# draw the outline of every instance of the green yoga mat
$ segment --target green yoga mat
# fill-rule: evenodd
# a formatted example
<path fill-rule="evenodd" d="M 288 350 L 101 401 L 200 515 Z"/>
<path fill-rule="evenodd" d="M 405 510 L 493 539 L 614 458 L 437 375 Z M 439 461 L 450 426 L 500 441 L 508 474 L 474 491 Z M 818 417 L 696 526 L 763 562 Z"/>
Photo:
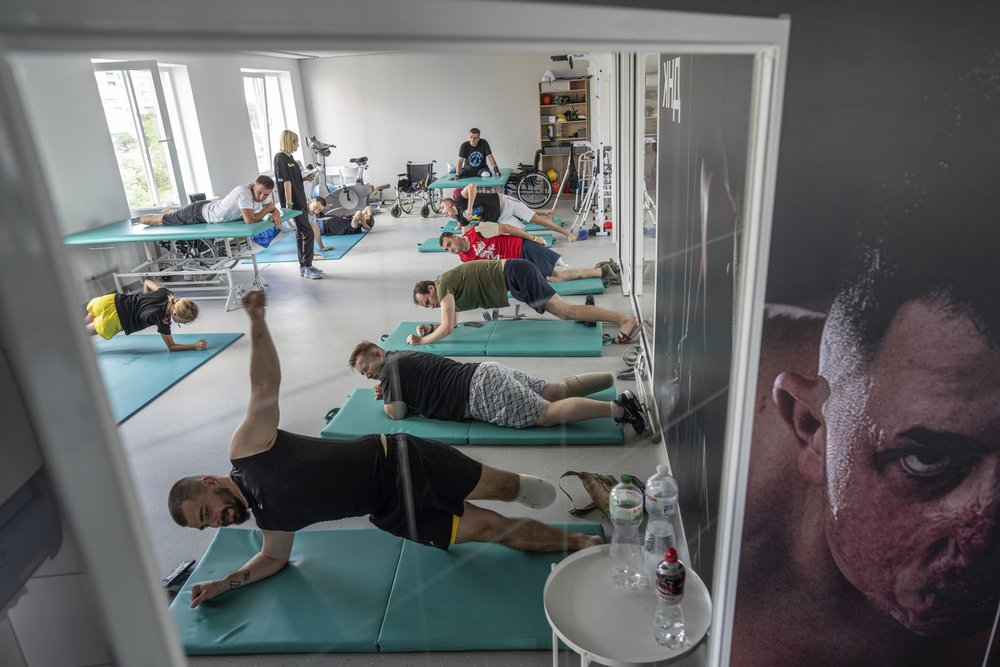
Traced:
<path fill-rule="evenodd" d="M 601 356 L 603 349 L 602 338 L 603 328 L 600 323 L 593 328 L 577 322 L 548 319 L 544 320 L 494 321 L 476 322 L 482 326 L 474 328 L 463 322 L 448 336 L 438 343 L 416 346 L 408 345 L 406 339 L 421 322 L 404 322 L 397 326 L 385 341 L 380 344 L 386 351 L 413 350 L 449 356 L 509 356 L 560 357 Z"/>
<path fill-rule="evenodd" d="M 439 237 L 431 237 L 417 245 L 418 251 L 422 253 L 437 252 L 445 252 L 445 250 L 440 244 Z M 539 233 L 535 235 L 542 238 L 545 240 L 547 246 L 550 247 L 556 244 L 558 240 L 553 240 L 551 233 Z"/>
<path fill-rule="evenodd" d="M 548 427 L 533 427 L 522 429 L 507 428 L 473 420 L 457 421 L 433 420 L 415 416 L 399 420 L 391 420 L 385 415 L 383 401 L 376 401 L 372 389 L 354 389 L 339 411 L 321 432 L 321 437 L 333 439 L 351 439 L 374 433 L 405 433 L 456 445 L 518 445 L 541 446 L 580 445 L 623 445 L 622 427 L 609 418 L 594 419 L 567 425 Z M 590 396 L 597 400 L 613 400 L 617 395 L 616 389 L 611 388 Z"/>
<path fill-rule="evenodd" d="M 298 262 L 295 234 L 284 230 L 268 247 L 261 250 L 256 254 L 257 264 L 268 263 Z M 340 259 L 365 237 L 367 233 L 331 236 L 324 237 L 324 244 L 333 246 L 335 250 L 316 251 L 315 261 L 334 260 Z M 248 259 L 243 261 L 243 264 L 248 264 L 252 261 Z"/>
<path fill-rule="evenodd" d="M 433 182 L 427 187 L 430 189 L 447 189 L 466 186 L 474 183 L 479 187 L 499 187 L 505 185 L 512 172 L 511 168 L 501 168 L 501 177 L 492 176 L 485 178 L 481 178 L 476 176 L 458 179 L 454 179 L 455 174 L 448 174 L 440 177 Z"/>
<path fill-rule="evenodd" d="M 513 550 L 497 544 L 469 543 L 454 545 L 446 552 L 405 542 L 379 637 L 380 652 L 481 650 L 494 649 L 546 649 L 551 647 L 551 631 L 544 612 L 542 593 L 552 566 L 568 556 L 567 552 L 527 553 Z M 603 536 L 601 524 L 583 523 L 557 526 L 579 532 Z"/>
<path fill-rule="evenodd" d="M 449 232 L 456 233 L 458 229 L 457 223 L 454 219 L 450 219 L 445 225 L 439 228 L 439 232 Z M 525 223 L 525 231 L 529 232 L 544 231 L 551 231 L 550 228 L 534 223 Z"/>
<path fill-rule="evenodd" d="M 173 336 L 174 342 L 181 344 L 190 344 L 202 339 L 207 340 L 207 349 L 169 352 L 159 334 L 135 334 L 127 336 L 120 334 L 109 340 L 95 338 L 94 347 L 97 360 L 113 415 L 117 423 L 121 423 L 179 381 L 215 356 L 243 335 L 242 333 L 210 333 L 206 334 L 181 334 Z"/>
<path fill-rule="evenodd" d="M 241 221 L 173 226 L 148 226 L 140 224 L 132 225 L 130 220 L 119 221 L 67 236 L 63 240 L 66 245 L 85 245 L 130 242 L 169 241 L 184 240 L 208 240 L 232 237 L 245 238 L 266 230 L 273 226 L 273 222 L 268 218 L 257 223 L 248 225 Z M 291 220 L 301 213 L 296 210 L 282 210 L 281 221 Z"/>
<path fill-rule="evenodd" d="M 192 655 L 270 653 L 377 652 L 377 641 L 404 540 L 376 529 L 330 530 L 306 530 L 297 532 L 289 564 L 274 576 L 239 590 L 226 593 L 190 610 L 190 589 L 196 583 L 218 579 L 242 565 L 260 549 L 262 537 L 257 530 L 221 528 L 200 562 L 170 607 L 185 650 Z"/>
<path fill-rule="evenodd" d="M 580 278 L 582 279 L 571 280 L 560 282 L 550 283 L 556 293 L 562 296 L 568 296 L 605 293 L 604 282 L 599 278 Z"/>

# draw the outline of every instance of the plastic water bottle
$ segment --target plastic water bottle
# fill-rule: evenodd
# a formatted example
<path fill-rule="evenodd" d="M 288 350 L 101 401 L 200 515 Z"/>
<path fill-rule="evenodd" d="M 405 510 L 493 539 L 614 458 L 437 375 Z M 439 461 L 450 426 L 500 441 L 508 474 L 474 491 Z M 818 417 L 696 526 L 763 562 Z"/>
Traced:
<path fill-rule="evenodd" d="M 619 589 L 638 590 L 648 584 L 643 565 L 639 533 L 643 510 L 643 496 L 630 475 L 621 475 L 621 482 L 611 489 L 609 512 L 613 531 L 611 543 L 611 578 Z"/>
<path fill-rule="evenodd" d="M 676 511 L 678 492 L 677 483 L 669 473 L 666 465 L 660 464 L 657 468 L 657 472 L 647 480 L 645 488 L 645 511 L 648 516 L 644 544 L 644 552 L 647 575 L 651 585 L 655 587 L 656 577 L 656 570 L 668 548 L 676 547 L 675 533 L 673 523 L 673 517 Z"/>
<path fill-rule="evenodd" d="M 678 559 L 675 548 L 669 548 L 666 552 L 664 560 L 658 565 L 656 573 L 656 586 L 657 604 L 654 620 L 654 638 L 659 645 L 675 649 L 685 645 L 685 632 L 683 614 L 681 604 L 684 594 L 686 572 L 684 566 Z"/>

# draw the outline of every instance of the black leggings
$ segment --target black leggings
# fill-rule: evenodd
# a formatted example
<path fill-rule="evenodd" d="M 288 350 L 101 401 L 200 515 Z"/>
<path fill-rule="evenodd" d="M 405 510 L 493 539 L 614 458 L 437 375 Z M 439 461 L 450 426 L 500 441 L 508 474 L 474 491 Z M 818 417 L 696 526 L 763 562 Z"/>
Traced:
<path fill-rule="evenodd" d="M 309 221 L 309 215 L 305 212 L 295 218 L 296 234 L 296 241 L 297 253 L 300 267 L 307 267 L 312 266 L 314 251 L 314 247 L 315 235 Z"/>

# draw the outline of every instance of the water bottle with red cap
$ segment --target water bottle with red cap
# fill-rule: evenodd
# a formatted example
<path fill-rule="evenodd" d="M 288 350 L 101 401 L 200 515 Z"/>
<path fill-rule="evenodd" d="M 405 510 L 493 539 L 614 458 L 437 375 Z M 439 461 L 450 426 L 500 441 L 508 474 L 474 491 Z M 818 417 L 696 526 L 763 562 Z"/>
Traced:
<path fill-rule="evenodd" d="M 675 549 L 671 547 L 666 551 L 665 558 L 656 569 L 656 586 L 657 604 L 654 620 L 654 638 L 659 645 L 674 649 L 682 648 L 685 644 L 685 635 L 684 620 L 681 604 L 684 594 L 686 572 L 684 566 L 679 560 Z"/>

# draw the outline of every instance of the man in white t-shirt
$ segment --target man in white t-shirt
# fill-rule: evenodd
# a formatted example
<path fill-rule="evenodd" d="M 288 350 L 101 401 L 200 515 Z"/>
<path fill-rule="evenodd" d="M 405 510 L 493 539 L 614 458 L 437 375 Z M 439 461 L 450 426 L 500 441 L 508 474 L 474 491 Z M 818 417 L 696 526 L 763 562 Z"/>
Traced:
<path fill-rule="evenodd" d="M 276 226 L 281 224 L 280 210 L 269 199 L 274 187 L 274 182 L 269 176 L 261 175 L 254 182 L 236 187 L 221 199 L 194 202 L 180 209 L 174 210 L 166 210 L 160 214 L 150 214 L 141 216 L 138 220 L 141 224 L 156 226 L 169 226 L 210 223 L 244 221 L 247 225 L 257 223 L 269 215 Z"/>

